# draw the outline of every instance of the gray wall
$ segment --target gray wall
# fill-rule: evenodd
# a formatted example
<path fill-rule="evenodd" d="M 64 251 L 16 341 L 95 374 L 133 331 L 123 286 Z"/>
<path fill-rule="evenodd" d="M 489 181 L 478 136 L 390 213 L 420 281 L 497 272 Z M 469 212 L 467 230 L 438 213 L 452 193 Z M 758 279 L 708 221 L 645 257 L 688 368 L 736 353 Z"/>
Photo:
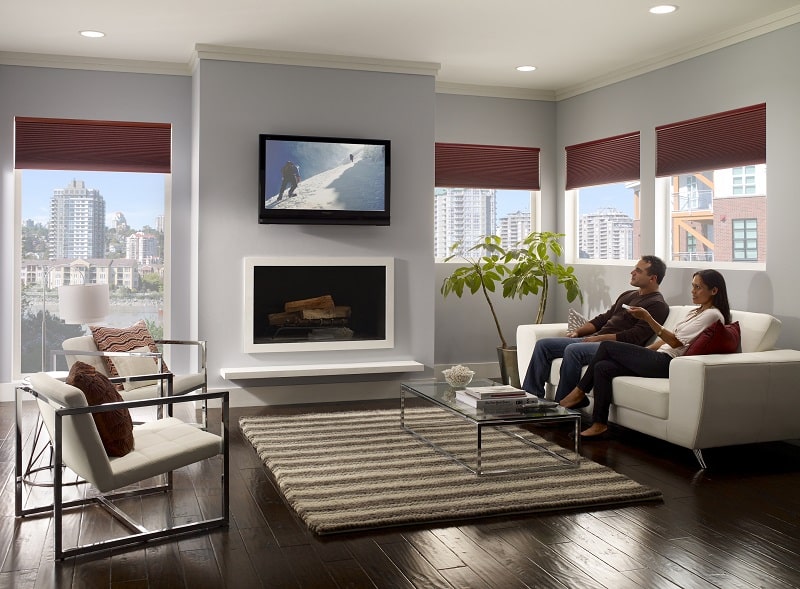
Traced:
<path fill-rule="evenodd" d="M 197 98 L 195 148 L 198 154 L 198 183 L 195 188 L 199 206 L 199 331 L 214 346 L 210 366 L 210 386 L 230 386 L 217 374 L 220 367 L 411 359 L 432 367 L 434 306 L 432 201 L 433 175 L 434 80 L 431 76 L 351 71 L 307 67 L 201 60 L 195 74 Z M 390 256 L 395 258 L 395 349 L 247 354 L 242 351 L 243 259 L 247 256 Z M 257 221 L 257 140 L 258 132 L 391 139 L 391 225 L 387 227 L 361 226 L 258 225 Z M 285 380 L 237 382 L 244 390 L 237 395 L 266 403 L 303 399 L 345 398 L 388 389 L 396 396 L 398 374 L 379 384 L 367 377 L 352 377 L 343 385 L 334 379 L 312 378 L 288 385 Z"/>

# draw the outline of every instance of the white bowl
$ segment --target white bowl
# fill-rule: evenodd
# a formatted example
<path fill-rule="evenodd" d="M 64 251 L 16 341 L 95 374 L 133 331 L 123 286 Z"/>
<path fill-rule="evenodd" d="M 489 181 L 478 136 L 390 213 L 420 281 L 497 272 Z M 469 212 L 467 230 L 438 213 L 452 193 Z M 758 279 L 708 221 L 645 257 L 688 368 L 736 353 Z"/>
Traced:
<path fill-rule="evenodd" d="M 462 388 L 470 383 L 474 376 L 475 372 L 461 365 L 458 365 L 442 371 L 445 380 L 451 387 L 458 388 Z"/>

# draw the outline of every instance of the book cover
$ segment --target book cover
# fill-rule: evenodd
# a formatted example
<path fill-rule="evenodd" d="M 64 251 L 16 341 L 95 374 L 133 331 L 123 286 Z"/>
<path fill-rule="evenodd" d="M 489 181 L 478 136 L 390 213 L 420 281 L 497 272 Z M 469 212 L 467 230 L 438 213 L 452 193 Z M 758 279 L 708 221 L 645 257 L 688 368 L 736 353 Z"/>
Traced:
<path fill-rule="evenodd" d="M 477 409 L 485 409 L 490 408 L 494 410 L 499 409 L 505 410 L 518 408 L 530 404 L 538 404 L 538 397 L 526 393 L 521 396 L 501 398 L 493 398 L 479 399 L 471 395 L 465 391 L 456 391 L 456 400 Z"/>
<path fill-rule="evenodd" d="M 515 398 L 524 397 L 528 394 L 524 390 L 508 385 L 495 385 L 493 386 L 476 386 L 472 387 L 468 386 L 464 389 L 467 394 L 479 399 L 504 398 Z"/>

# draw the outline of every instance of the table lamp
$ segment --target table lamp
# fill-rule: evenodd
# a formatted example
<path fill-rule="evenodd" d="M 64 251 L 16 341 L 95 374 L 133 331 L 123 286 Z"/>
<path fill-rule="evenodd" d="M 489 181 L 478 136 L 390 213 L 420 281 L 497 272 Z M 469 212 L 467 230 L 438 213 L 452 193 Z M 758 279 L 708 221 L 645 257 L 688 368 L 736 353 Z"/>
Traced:
<path fill-rule="evenodd" d="M 64 285 L 59 287 L 59 315 L 67 324 L 83 324 L 96 323 L 106 318 L 110 312 L 109 291 L 109 284 L 82 284 L 80 285 Z"/>

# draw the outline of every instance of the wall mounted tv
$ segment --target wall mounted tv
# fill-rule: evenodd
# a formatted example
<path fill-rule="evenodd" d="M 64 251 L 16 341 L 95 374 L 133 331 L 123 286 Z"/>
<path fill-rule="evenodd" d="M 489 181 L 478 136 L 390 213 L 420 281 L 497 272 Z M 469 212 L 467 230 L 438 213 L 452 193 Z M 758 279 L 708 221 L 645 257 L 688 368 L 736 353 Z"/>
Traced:
<path fill-rule="evenodd" d="M 321 224 L 390 225 L 390 140 L 380 140 L 265 134 L 259 134 L 259 224 Z"/>

